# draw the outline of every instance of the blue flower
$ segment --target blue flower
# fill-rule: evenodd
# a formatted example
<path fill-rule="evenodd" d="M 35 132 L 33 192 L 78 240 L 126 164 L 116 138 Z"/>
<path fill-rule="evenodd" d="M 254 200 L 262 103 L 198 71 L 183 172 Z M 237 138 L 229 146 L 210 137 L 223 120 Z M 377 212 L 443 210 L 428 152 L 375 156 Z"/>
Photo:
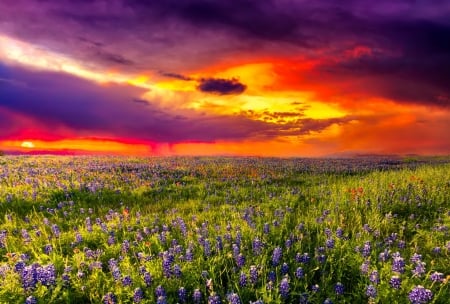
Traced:
<path fill-rule="evenodd" d="M 202 298 L 202 294 L 200 290 L 199 289 L 195 289 L 192 296 L 193 300 L 194 303 L 198 304 L 200 303 Z"/>
<path fill-rule="evenodd" d="M 344 291 L 344 285 L 342 283 L 338 282 L 338 284 L 337 282 L 334 288 L 336 295 L 343 295 Z"/>
<path fill-rule="evenodd" d="M 285 277 L 281 280 L 280 284 L 279 289 L 280 294 L 282 298 L 287 298 L 289 295 L 290 286 L 289 285 L 289 279 L 286 277 Z"/>
<path fill-rule="evenodd" d="M 390 286 L 395 289 L 399 289 L 401 286 L 401 282 L 402 284 L 401 278 L 398 276 L 392 276 L 389 282 Z"/>
<path fill-rule="evenodd" d="M 276 247 L 273 251 L 272 258 L 272 264 L 273 266 L 277 266 L 280 262 L 282 255 L 282 249 L 280 247 Z"/>
<path fill-rule="evenodd" d="M 178 296 L 179 300 L 181 303 L 185 303 L 187 300 L 187 292 L 185 288 L 184 287 L 180 287 L 178 291 Z"/>
<path fill-rule="evenodd" d="M 114 304 L 118 303 L 117 300 L 117 298 L 115 294 L 111 292 L 108 292 L 105 296 L 104 294 L 103 300 L 102 300 L 104 304 Z"/>
<path fill-rule="evenodd" d="M 238 294 L 234 293 L 230 293 L 227 297 L 227 299 L 229 302 L 229 304 L 241 304 L 241 302 Z"/>
<path fill-rule="evenodd" d="M 431 301 L 433 297 L 433 293 L 428 289 L 427 289 L 422 286 L 418 285 L 412 289 L 408 296 L 409 300 L 412 304 L 423 304 L 427 303 Z"/>
<path fill-rule="evenodd" d="M 372 299 L 377 297 L 377 290 L 375 286 L 373 285 L 368 285 L 366 289 L 366 294 L 369 298 L 373 298 Z"/>
<path fill-rule="evenodd" d="M 142 290 L 141 288 L 137 288 L 134 290 L 133 297 L 133 302 L 136 303 L 140 303 L 143 299 L 144 295 Z"/>

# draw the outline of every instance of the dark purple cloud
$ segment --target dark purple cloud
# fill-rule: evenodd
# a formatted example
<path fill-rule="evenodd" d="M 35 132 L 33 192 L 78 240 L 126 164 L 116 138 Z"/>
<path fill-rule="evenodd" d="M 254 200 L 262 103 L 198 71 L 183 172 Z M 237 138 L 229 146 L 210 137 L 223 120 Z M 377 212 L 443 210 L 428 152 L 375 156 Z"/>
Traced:
<path fill-rule="evenodd" d="M 173 71 L 172 77 L 237 56 L 242 59 L 263 56 L 287 57 L 300 55 L 318 59 L 322 56 L 340 57 L 347 50 L 362 44 L 373 50 L 376 55 L 364 58 L 343 59 L 321 66 L 319 72 L 326 70 L 333 79 L 345 78 L 349 75 L 361 75 L 366 82 L 365 87 L 373 88 L 372 94 L 404 102 L 413 102 L 441 106 L 448 101 L 450 77 L 450 2 L 445 0 L 423 1 L 354 0 L 342 1 L 296 1 L 284 0 L 252 1 L 248 0 L 228 1 L 184 0 L 150 1 L 128 0 L 102 1 L 58 1 L 9 0 L 0 2 L 0 32 L 76 58 L 93 68 L 99 67 L 116 69 L 127 72 L 148 71 Z"/>
<path fill-rule="evenodd" d="M 210 78 L 199 79 L 198 89 L 203 92 L 221 95 L 231 95 L 231 94 L 235 95 L 243 93 L 246 89 L 246 85 L 242 84 L 236 79 L 232 79 Z"/>
<path fill-rule="evenodd" d="M 280 125 L 251 119 L 244 115 L 227 116 L 223 115 L 212 115 L 191 111 L 174 112 L 168 109 L 159 107 L 153 103 L 138 98 L 144 91 L 132 86 L 109 84 L 98 85 L 69 75 L 60 73 L 32 71 L 0 64 L 0 117 L 1 137 L 6 138 L 16 135 L 15 131 L 30 127 L 24 121 L 34 121 L 31 125 L 58 136 L 58 132 L 63 132 L 60 136 L 64 137 L 66 132 L 80 136 L 136 139 L 157 142 L 173 142 L 196 141 L 210 142 L 218 140 L 264 139 L 276 137 L 280 135 L 298 135 L 321 130 L 334 123 L 345 123 L 349 118 L 322 121 L 314 125 L 308 120 L 300 120 L 292 123 Z M 10 119 L 17 116 L 27 118 L 19 120 Z"/>

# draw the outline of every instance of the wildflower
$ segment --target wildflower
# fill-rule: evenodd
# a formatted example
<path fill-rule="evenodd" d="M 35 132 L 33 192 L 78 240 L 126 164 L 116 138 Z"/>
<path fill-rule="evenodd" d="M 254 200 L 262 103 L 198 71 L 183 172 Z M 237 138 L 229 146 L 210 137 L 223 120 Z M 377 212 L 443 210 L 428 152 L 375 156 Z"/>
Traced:
<path fill-rule="evenodd" d="M 330 298 L 326 298 L 323 303 L 324 304 L 333 304 L 332 300 Z"/>
<path fill-rule="evenodd" d="M 257 237 L 255 237 L 252 243 L 253 254 L 254 253 L 256 255 L 260 255 L 262 253 L 263 245 L 262 241 Z"/>
<path fill-rule="evenodd" d="M 377 297 L 377 291 L 376 287 L 372 285 L 368 285 L 366 289 L 366 294 L 369 298 L 373 299 Z"/>
<path fill-rule="evenodd" d="M 344 285 L 342 283 L 338 282 L 338 284 L 337 282 L 334 288 L 336 295 L 343 295 L 344 291 Z"/>
<path fill-rule="evenodd" d="M 156 304 L 167 304 L 167 300 L 165 296 L 159 296 L 157 299 L 157 300 Z"/>
<path fill-rule="evenodd" d="M 178 291 L 178 297 L 180 302 L 182 303 L 186 303 L 187 299 L 187 292 L 185 288 L 184 287 L 180 287 Z"/>
<path fill-rule="evenodd" d="M 241 287 L 245 287 L 247 284 L 247 277 L 245 273 L 241 272 L 239 280 L 239 284 Z"/>
<path fill-rule="evenodd" d="M 44 246 L 44 253 L 48 255 L 53 251 L 53 248 L 51 244 L 48 244 Z"/>
<path fill-rule="evenodd" d="M 318 284 L 316 284 L 311 287 L 311 288 L 313 292 L 318 292 L 320 288 Z"/>
<path fill-rule="evenodd" d="M 102 300 L 104 304 L 114 304 L 118 303 L 117 298 L 115 294 L 111 292 L 108 292 L 108 293 L 104 295 L 103 300 Z"/>
<path fill-rule="evenodd" d="M 252 265 L 249 270 L 250 274 L 250 280 L 251 284 L 256 284 L 256 283 L 258 279 L 258 270 L 256 266 Z"/>
<path fill-rule="evenodd" d="M 182 272 L 180 266 L 177 264 L 175 264 L 173 268 L 173 273 L 175 277 L 180 278 L 182 276 Z"/>
<path fill-rule="evenodd" d="M 161 297 L 165 297 L 166 295 L 166 293 L 164 289 L 161 285 L 158 285 L 155 290 L 155 294 L 157 298 Z"/>
<path fill-rule="evenodd" d="M 25 301 L 25 304 L 37 304 L 37 300 L 33 295 L 32 297 L 31 295 L 27 297 Z"/>
<path fill-rule="evenodd" d="M 401 282 L 402 282 L 400 277 L 398 276 L 392 276 L 389 282 L 390 286 L 395 289 L 399 289 L 401 286 Z"/>
<path fill-rule="evenodd" d="M 280 247 L 276 247 L 273 251 L 272 258 L 272 264 L 273 266 L 277 266 L 279 263 L 282 256 L 282 249 Z"/>
<path fill-rule="evenodd" d="M 227 296 L 227 300 L 229 301 L 229 304 L 241 304 L 241 302 L 238 294 L 234 293 L 232 293 Z"/>
<path fill-rule="evenodd" d="M 221 300 L 219 294 L 218 296 L 215 292 L 211 292 L 213 293 L 208 297 L 208 304 L 221 304 Z"/>
<path fill-rule="evenodd" d="M 343 233 L 344 233 L 342 228 L 340 227 L 339 226 L 336 230 L 336 237 L 340 239 L 344 238 L 343 237 Z"/>
<path fill-rule="evenodd" d="M 330 238 L 326 240 L 326 247 L 329 249 L 333 249 L 335 245 L 335 240 L 331 238 Z"/>
<path fill-rule="evenodd" d="M 364 257 L 366 257 L 370 256 L 371 252 L 371 245 L 370 241 L 366 241 L 364 244 L 364 245 L 361 252 Z"/>
<path fill-rule="evenodd" d="M 134 290 L 133 297 L 133 302 L 136 303 L 140 303 L 143 299 L 144 295 L 142 290 L 141 288 L 137 288 Z"/>
<path fill-rule="evenodd" d="M 392 271 L 400 273 L 403 273 L 404 271 L 405 264 L 404 259 L 399 255 L 401 254 L 397 252 L 393 254 Z"/>
<path fill-rule="evenodd" d="M 413 276 L 420 277 L 422 277 L 425 273 L 426 272 L 425 265 L 427 265 L 423 262 L 417 262 L 415 268 L 411 271 L 413 272 Z"/>
<path fill-rule="evenodd" d="M 298 279 L 300 279 L 304 277 L 304 272 L 302 268 L 300 267 L 299 266 L 296 270 L 295 275 Z"/>
<path fill-rule="evenodd" d="M 132 284 L 132 280 L 130 276 L 126 275 L 128 276 L 124 276 L 122 279 L 122 285 L 125 286 L 130 286 Z"/>
<path fill-rule="evenodd" d="M 236 261 L 237 266 L 240 268 L 242 268 L 245 264 L 245 256 L 241 253 L 239 253 L 236 257 L 235 259 Z"/>
<path fill-rule="evenodd" d="M 423 286 L 419 285 L 415 287 L 414 287 L 408 295 L 409 301 L 413 304 L 422 304 L 427 303 L 431 301 L 433 297 L 433 294 L 429 289 L 425 289 Z"/>
<path fill-rule="evenodd" d="M 282 298 L 287 298 L 289 295 L 289 289 L 290 289 L 289 285 L 289 281 L 287 277 L 285 277 L 281 280 L 280 284 L 279 289 L 280 294 Z"/>
<path fill-rule="evenodd" d="M 380 282 L 379 274 L 377 270 L 373 270 L 370 274 L 369 276 L 369 280 L 374 284 L 379 284 Z"/>
<path fill-rule="evenodd" d="M 444 278 L 444 274 L 439 272 L 433 272 L 430 276 L 430 280 L 434 282 L 443 282 Z"/>
<path fill-rule="evenodd" d="M 287 263 L 283 263 L 281 267 L 281 274 L 284 275 L 288 274 L 289 270 L 289 267 Z"/>
<path fill-rule="evenodd" d="M 195 289 L 193 293 L 193 301 L 194 303 L 199 304 L 201 302 L 202 296 L 201 291 L 199 289 Z"/>

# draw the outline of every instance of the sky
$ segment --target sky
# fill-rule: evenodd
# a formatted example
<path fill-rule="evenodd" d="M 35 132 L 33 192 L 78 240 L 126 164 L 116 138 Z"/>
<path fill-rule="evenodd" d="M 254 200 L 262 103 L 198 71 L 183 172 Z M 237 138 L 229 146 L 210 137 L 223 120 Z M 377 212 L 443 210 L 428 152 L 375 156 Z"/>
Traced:
<path fill-rule="evenodd" d="M 0 150 L 11 152 L 71 154 L 166 155 L 215 155 L 300 156 L 314 157 L 365 154 L 450 154 L 450 2 L 446 0 L 355 0 L 337 1 L 283 0 L 249 1 L 176 0 L 156 1 L 122 0 L 1 0 L 0 5 Z"/>

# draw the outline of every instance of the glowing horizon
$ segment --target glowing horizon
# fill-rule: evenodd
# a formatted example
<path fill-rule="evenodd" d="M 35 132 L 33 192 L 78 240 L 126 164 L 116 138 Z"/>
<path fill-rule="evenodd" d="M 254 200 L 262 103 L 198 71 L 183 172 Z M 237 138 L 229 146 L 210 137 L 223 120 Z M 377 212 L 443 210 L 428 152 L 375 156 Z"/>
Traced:
<path fill-rule="evenodd" d="M 119 0 L 113 5 L 102 5 L 99 0 L 80 5 L 64 1 L 51 4 L 34 1 L 0 4 L 0 134 L 0 149 L 6 152 L 141 155 L 247 155 L 270 156 L 318 156 L 359 154 L 450 154 L 450 146 L 450 46 L 444 40 L 450 33 L 448 17 L 450 6 L 445 4 L 430 6 L 423 3 L 395 5 L 383 0 L 376 5 L 333 4 L 323 1 L 290 3 L 270 1 L 264 3 L 243 2 L 242 6 L 193 0 L 167 4 L 158 3 L 140 4 Z M 30 15 L 37 21 L 30 25 Z M 331 35 L 327 28 L 334 28 Z"/>

